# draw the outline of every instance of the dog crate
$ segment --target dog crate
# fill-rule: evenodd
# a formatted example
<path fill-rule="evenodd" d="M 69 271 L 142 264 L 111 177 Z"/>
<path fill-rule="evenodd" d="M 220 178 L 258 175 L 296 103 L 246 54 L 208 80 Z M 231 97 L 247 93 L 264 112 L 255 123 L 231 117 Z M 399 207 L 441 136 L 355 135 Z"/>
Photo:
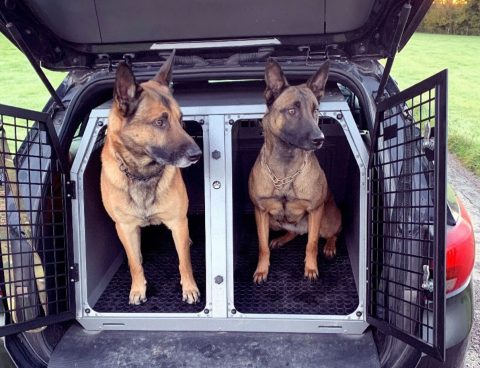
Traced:
<path fill-rule="evenodd" d="M 131 279 L 126 259 L 112 221 L 104 210 L 100 193 L 100 154 L 105 135 L 108 131 L 108 117 L 111 101 L 92 111 L 75 155 L 70 174 L 75 186 L 76 196 L 72 201 L 75 262 L 78 266 L 79 280 L 76 286 L 77 320 L 88 330 L 116 329 L 262 331 L 362 333 L 367 325 L 365 317 L 366 279 L 366 218 L 367 190 L 366 170 L 368 153 L 345 96 L 336 88 L 327 93 L 320 105 L 320 125 L 326 137 L 326 143 L 317 154 L 337 203 L 343 214 L 343 230 L 337 245 L 337 256 L 331 261 L 319 258 L 319 280 L 313 283 L 303 278 L 306 237 L 300 237 L 271 253 L 271 266 L 268 281 L 260 286 L 253 283 L 253 274 L 257 261 L 258 245 L 252 205 L 248 196 L 247 182 L 249 173 L 264 140 L 260 122 L 266 110 L 261 94 L 253 95 L 250 91 L 212 94 L 207 99 L 191 94 L 175 93 L 182 108 L 186 129 L 203 149 L 203 161 L 182 171 L 189 197 L 189 226 L 193 244 L 191 249 L 194 274 L 201 293 L 201 301 L 191 306 L 182 302 L 178 261 L 170 231 L 161 226 L 142 229 L 142 250 L 147 284 L 147 302 L 139 306 L 127 305 Z"/>

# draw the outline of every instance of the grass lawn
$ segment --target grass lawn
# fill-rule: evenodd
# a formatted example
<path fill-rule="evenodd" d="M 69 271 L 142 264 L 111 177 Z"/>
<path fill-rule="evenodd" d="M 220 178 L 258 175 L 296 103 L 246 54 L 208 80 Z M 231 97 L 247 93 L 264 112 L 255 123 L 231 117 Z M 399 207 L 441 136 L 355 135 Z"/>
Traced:
<path fill-rule="evenodd" d="M 0 103 L 13 106 L 36 110 L 41 110 L 49 99 L 50 95 L 24 55 L 15 47 L 0 33 Z M 58 88 L 66 73 L 57 72 L 53 72 L 46 70 L 46 74 L 54 88 Z"/>
<path fill-rule="evenodd" d="M 399 84 L 401 89 L 406 88 L 445 68 L 449 68 L 448 85 L 449 94 L 448 99 L 449 149 L 471 170 L 480 175 L 480 107 L 477 103 L 480 99 L 480 36 L 461 36 L 439 35 L 416 33 L 405 48 L 399 53 L 394 63 L 392 74 Z"/>
<path fill-rule="evenodd" d="M 480 109 L 477 104 L 480 99 L 480 37 L 474 36 L 456 36 L 424 34 L 416 33 L 395 61 L 392 73 L 401 88 L 405 88 L 445 68 L 449 68 L 449 145 L 450 151 L 457 155 L 466 166 L 480 175 Z M 0 35 L 0 103 L 34 109 L 41 109 L 49 97 L 48 93 L 24 56 L 11 45 L 4 37 Z M 54 87 L 58 86 L 65 74 L 47 71 L 47 75 Z"/>

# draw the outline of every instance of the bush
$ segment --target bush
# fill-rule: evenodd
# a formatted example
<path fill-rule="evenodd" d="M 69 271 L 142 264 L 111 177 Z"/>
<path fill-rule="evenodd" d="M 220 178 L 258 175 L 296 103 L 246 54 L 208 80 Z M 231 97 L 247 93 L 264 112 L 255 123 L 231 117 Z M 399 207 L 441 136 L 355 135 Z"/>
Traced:
<path fill-rule="evenodd" d="M 418 30 L 422 32 L 467 35 L 480 35 L 480 0 L 436 0 L 433 4 L 420 25 Z"/>

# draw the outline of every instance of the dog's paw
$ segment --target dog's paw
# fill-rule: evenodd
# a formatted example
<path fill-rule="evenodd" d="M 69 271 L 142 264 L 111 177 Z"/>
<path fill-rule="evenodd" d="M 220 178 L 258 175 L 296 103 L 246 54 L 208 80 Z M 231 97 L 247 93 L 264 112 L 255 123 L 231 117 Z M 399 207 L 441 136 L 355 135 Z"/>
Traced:
<path fill-rule="evenodd" d="M 318 269 L 318 264 L 316 258 L 312 256 L 307 256 L 305 260 L 305 268 L 304 277 L 310 280 L 311 281 L 315 281 L 318 277 L 319 274 Z"/>
<path fill-rule="evenodd" d="M 191 283 L 193 284 L 187 285 L 189 284 L 183 285 L 182 286 L 182 300 L 187 303 L 189 304 L 193 304 L 197 303 L 200 299 L 200 293 L 198 288 L 195 282 Z"/>
<path fill-rule="evenodd" d="M 282 247 L 286 243 L 283 239 L 283 237 L 279 237 L 279 238 L 272 239 L 269 244 L 269 247 L 272 249 L 274 249 Z"/>
<path fill-rule="evenodd" d="M 287 232 L 287 233 L 281 236 L 271 240 L 270 244 L 269 242 L 269 247 L 272 249 L 280 248 L 290 241 L 295 238 L 297 234 L 291 232 Z"/>
<path fill-rule="evenodd" d="M 311 267 L 305 266 L 305 268 L 304 277 L 311 281 L 316 281 L 318 277 L 319 274 L 318 269 L 317 267 Z"/>
<path fill-rule="evenodd" d="M 129 300 L 129 304 L 132 305 L 139 305 L 144 303 L 147 301 L 146 292 L 146 281 L 145 283 L 134 286 L 133 284 L 132 287 L 130 291 Z"/>
<path fill-rule="evenodd" d="M 332 259 L 336 254 L 336 247 L 335 243 L 332 245 L 328 243 L 324 246 L 323 251 L 323 253 L 326 259 Z"/>
<path fill-rule="evenodd" d="M 257 268 L 253 276 L 253 279 L 254 283 L 258 284 L 262 284 L 262 283 L 267 281 L 268 271 L 268 267 L 257 267 Z"/>

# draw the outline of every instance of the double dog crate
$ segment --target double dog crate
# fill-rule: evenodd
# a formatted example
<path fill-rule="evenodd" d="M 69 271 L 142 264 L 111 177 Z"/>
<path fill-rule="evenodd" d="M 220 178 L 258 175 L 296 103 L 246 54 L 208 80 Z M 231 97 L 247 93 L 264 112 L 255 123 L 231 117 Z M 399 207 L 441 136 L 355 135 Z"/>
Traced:
<path fill-rule="evenodd" d="M 255 285 L 252 280 L 258 256 L 258 245 L 253 210 L 248 194 L 248 176 L 263 142 L 260 122 L 266 109 L 261 95 L 234 93 L 223 93 L 206 101 L 188 96 L 176 95 L 183 112 L 187 132 L 192 135 L 205 154 L 202 161 L 182 171 L 189 197 L 189 228 L 193 244 L 191 248 L 193 271 L 202 296 L 199 303 L 192 305 L 182 303 L 177 258 L 170 232 L 162 226 L 142 230 L 142 250 L 147 283 L 147 302 L 139 306 L 128 306 L 130 276 L 124 253 L 113 223 L 104 210 L 99 189 L 101 164 L 100 155 L 108 125 L 109 102 L 93 110 L 74 157 L 70 175 L 75 184 L 76 197 L 72 202 L 75 263 L 79 265 L 79 281 L 76 285 L 76 318 L 86 329 L 211 330 L 362 333 L 367 326 L 365 315 L 366 284 L 367 172 L 368 153 L 345 96 L 336 88 L 328 92 L 320 104 L 320 125 L 326 137 L 326 143 L 317 154 L 337 203 L 343 213 L 343 231 L 338 243 L 337 256 L 331 261 L 319 259 L 319 280 L 313 283 L 302 278 L 306 236 L 300 237 L 280 249 L 272 251 L 269 278 L 265 284 Z"/>
<path fill-rule="evenodd" d="M 315 284 L 303 280 L 303 258 L 306 239 L 301 237 L 285 247 L 272 252 L 269 279 L 265 285 L 253 285 L 252 275 L 257 261 L 257 238 L 245 182 L 263 141 L 259 122 L 264 112 L 263 96 L 242 92 L 241 87 L 230 93 L 221 88 L 204 91 L 177 88 L 175 95 L 186 114 L 186 128 L 204 150 L 204 160 L 183 171 L 190 200 L 189 216 L 194 273 L 202 294 L 201 302 L 193 306 L 182 303 L 176 256 L 169 231 L 161 227 L 146 228 L 142 237 L 149 300 L 145 305 L 132 307 L 127 305 L 130 277 L 116 232 L 102 205 L 99 187 L 100 165 L 99 155 L 108 126 L 109 104 L 93 109 L 77 130 L 78 151 L 71 145 L 69 163 L 66 148 L 73 142 L 63 135 L 65 127 L 78 127 L 62 114 L 56 115 L 0 105 L 0 299 L 5 309 L 5 326 L 0 327 L 0 335 L 44 331 L 37 328 L 75 319 L 88 329 L 214 330 L 361 333 L 370 324 L 382 331 L 397 337 L 429 354 L 444 357 L 445 317 L 446 149 L 446 70 L 412 87 L 377 103 L 372 137 L 363 134 L 356 125 L 366 128 L 362 108 L 353 95 L 342 89 L 330 89 L 320 105 L 320 124 L 327 138 L 326 144 L 317 153 L 336 201 L 343 214 L 343 231 L 339 240 L 337 257 L 331 262 L 319 261 L 320 278 Z"/>

